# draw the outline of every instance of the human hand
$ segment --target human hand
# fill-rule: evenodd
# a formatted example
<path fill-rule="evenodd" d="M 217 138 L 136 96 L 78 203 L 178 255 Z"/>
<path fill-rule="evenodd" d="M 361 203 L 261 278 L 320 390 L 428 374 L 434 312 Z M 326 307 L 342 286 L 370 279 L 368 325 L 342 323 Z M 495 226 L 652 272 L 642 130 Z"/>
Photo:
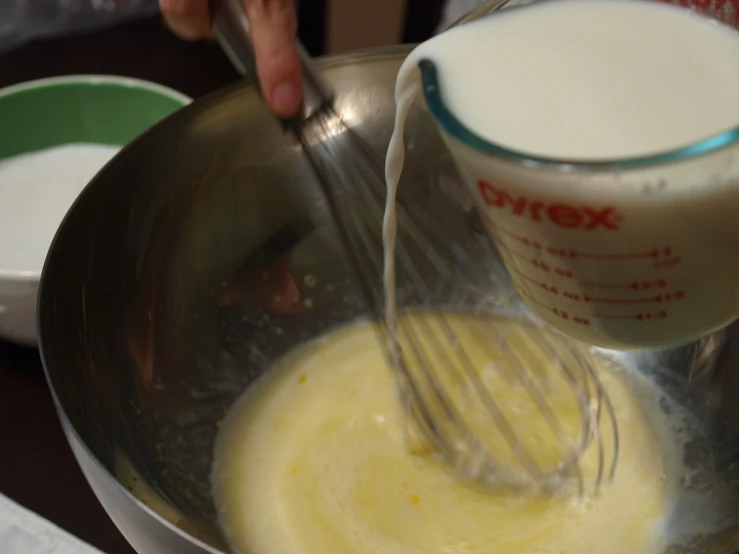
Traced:
<path fill-rule="evenodd" d="M 267 102 L 276 114 L 286 118 L 294 116 L 299 110 L 302 99 L 302 79 L 296 39 L 297 31 L 297 18 L 293 0 L 242 0 L 251 31 L 257 65 L 258 79 Z M 210 37 L 212 33 L 208 0 L 159 0 L 161 11 L 167 24 L 174 33 L 186 40 L 195 40 Z"/>

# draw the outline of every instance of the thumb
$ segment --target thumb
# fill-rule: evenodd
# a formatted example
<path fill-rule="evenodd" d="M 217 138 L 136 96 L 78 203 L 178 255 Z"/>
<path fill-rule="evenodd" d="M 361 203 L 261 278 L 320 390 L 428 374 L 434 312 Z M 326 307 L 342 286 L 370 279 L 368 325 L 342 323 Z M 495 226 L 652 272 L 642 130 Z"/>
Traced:
<path fill-rule="evenodd" d="M 293 0 L 244 0 L 246 14 L 249 21 L 256 59 L 258 76 L 265 97 L 273 110 L 281 117 L 293 117 L 298 111 L 302 101 L 302 78 L 297 46 L 297 18 Z"/>

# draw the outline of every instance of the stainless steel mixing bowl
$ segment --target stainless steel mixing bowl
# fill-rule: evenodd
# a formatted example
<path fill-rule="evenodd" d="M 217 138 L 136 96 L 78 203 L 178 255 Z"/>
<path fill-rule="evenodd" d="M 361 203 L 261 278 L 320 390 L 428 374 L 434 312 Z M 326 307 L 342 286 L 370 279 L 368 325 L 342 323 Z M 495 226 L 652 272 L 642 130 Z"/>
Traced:
<path fill-rule="evenodd" d="M 83 470 L 105 509 L 135 548 L 143 554 L 229 552 L 217 525 L 209 484 L 212 445 L 220 422 L 232 402 L 275 360 L 292 347 L 367 312 L 338 241 L 327 206 L 298 148 L 273 120 L 253 88 L 241 83 L 187 106 L 128 146 L 94 179 L 70 211 L 53 244 L 42 277 L 39 304 L 39 335 L 43 359 L 65 432 Z M 739 553 L 739 537 L 733 531 L 739 505 L 735 484 L 739 454 L 737 407 L 736 326 L 678 350 L 621 355 L 626 363 L 655 374 L 674 395 L 690 403 L 700 431 L 684 454 L 713 469 L 689 483 L 696 493 L 676 507 L 676 520 L 686 527 L 691 511 L 705 509 L 705 502 L 723 506 L 726 516 L 718 536 L 690 548 L 689 552 Z M 505 273 L 477 232 L 475 214 L 432 122 L 421 105 L 412 113 L 407 137 L 410 150 L 400 195 L 421 203 L 456 230 L 471 248 L 480 248 L 480 261 L 498 291 L 485 299 L 508 309 L 521 309 Z M 340 95 L 339 111 L 380 151 L 385 149 L 392 128 L 394 76 L 409 49 L 393 48 L 325 60 L 321 65 Z M 479 291 L 467 291 L 474 302 L 480 301 Z"/>

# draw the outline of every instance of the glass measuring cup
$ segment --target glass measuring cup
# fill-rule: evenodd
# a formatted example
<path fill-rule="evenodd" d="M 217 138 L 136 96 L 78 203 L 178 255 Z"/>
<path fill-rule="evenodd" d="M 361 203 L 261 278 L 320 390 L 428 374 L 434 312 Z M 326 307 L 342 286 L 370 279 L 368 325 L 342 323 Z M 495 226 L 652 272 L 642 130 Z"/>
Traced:
<path fill-rule="evenodd" d="M 600 162 L 564 162 L 525 155 L 486 141 L 464 125 L 446 105 L 439 84 L 442 79 L 431 60 L 419 61 L 425 100 L 518 289 L 531 309 L 541 318 L 571 337 L 599 346 L 622 349 L 664 347 L 684 343 L 722 327 L 739 317 L 739 127 L 687 147 L 655 156 Z M 670 3 L 686 6 L 736 26 L 739 9 L 735 0 L 678 0 Z M 531 2 L 492 0 L 461 20 L 461 24 L 506 6 Z"/>

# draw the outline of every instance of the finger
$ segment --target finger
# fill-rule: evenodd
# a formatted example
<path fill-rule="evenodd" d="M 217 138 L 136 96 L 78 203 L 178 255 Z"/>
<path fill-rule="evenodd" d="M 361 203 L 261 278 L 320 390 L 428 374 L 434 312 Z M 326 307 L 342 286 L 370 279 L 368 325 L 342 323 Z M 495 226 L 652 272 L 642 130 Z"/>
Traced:
<path fill-rule="evenodd" d="M 258 77 L 265 96 L 272 109 L 281 117 L 293 117 L 298 111 L 302 101 L 302 78 L 297 46 L 297 18 L 293 0 L 244 0 L 256 57 Z"/>
<path fill-rule="evenodd" d="M 208 0 L 159 0 L 160 8 L 161 12 L 168 27 L 177 35 L 186 40 L 195 40 L 205 38 L 211 36 L 211 24 L 208 4 Z"/>

